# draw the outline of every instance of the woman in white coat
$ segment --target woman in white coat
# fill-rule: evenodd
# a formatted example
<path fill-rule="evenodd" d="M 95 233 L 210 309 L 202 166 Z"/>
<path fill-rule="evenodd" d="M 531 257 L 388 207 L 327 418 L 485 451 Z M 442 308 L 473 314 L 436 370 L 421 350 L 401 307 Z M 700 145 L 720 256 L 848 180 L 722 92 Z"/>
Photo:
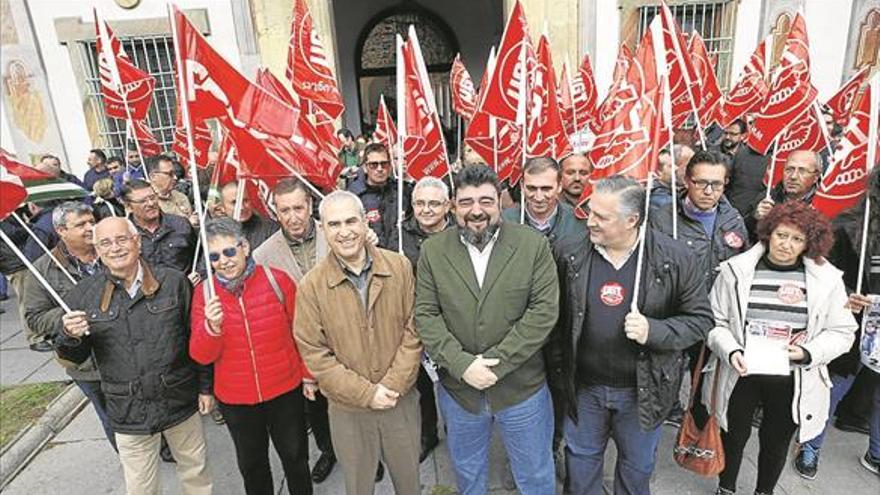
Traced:
<path fill-rule="evenodd" d="M 718 495 L 734 494 L 744 448 L 751 433 L 753 414 L 758 407 L 763 407 L 763 418 L 759 433 L 759 450 L 756 494 L 772 494 L 785 463 L 792 435 L 799 430 L 798 442 L 808 441 L 822 431 L 828 414 L 831 384 L 826 364 L 850 348 L 857 325 L 846 306 L 847 296 L 840 272 L 824 259 L 833 241 L 829 221 L 806 203 L 792 201 L 775 206 L 758 226 L 758 242 L 752 249 L 723 263 L 710 296 L 716 322 L 708 337 L 708 344 L 714 355 L 704 380 L 703 401 L 708 407 L 711 400 L 711 389 L 718 373 L 715 414 L 721 428 L 726 465 L 719 477 Z M 748 338 L 765 332 L 787 340 L 788 369 L 771 375 L 755 369 L 750 373 L 745 354 Z"/>

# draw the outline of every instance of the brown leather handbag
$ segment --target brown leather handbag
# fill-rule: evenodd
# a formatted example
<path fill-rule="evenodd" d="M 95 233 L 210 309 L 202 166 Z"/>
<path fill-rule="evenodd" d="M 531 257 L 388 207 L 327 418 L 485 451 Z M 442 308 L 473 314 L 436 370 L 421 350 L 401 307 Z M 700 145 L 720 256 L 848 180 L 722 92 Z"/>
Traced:
<path fill-rule="evenodd" d="M 676 444 L 673 450 L 675 461 L 684 468 L 703 476 L 709 477 L 719 474 L 725 468 L 725 460 L 720 431 L 714 412 L 716 404 L 716 393 L 719 371 L 716 367 L 711 393 L 711 403 L 708 413 L 708 420 L 702 429 L 698 428 L 694 419 L 693 411 L 695 406 L 694 401 L 697 388 L 700 384 L 705 356 L 708 348 L 704 346 L 698 359 L 695 375 L 692 379 L 689 407 L 685 413 L 677 437 Z"/>

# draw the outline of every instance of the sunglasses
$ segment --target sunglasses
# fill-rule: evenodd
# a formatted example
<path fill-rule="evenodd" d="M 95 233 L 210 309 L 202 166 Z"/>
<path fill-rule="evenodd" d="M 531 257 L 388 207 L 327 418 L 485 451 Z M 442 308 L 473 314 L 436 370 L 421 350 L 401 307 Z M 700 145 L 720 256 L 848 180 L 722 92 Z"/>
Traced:
<path fill-rule="evenodd" d="M 236 245 L 236 246 L 223 249 L 220 253 L 214 252 L 210 252 L 208 256 L 210 261 L 213 263 L 219 262 L 221 254 L 227 258 L 231 258 L 237 255 L 238 248 L 241 244 Z"/>
<path fill-rule="evenodd" d="M 387 161 L 380 161 L 366 162 L 365 165 L 368 169 L 375 170 L 381 168 L 386 168 L 390 166 L 390 161 L 385 160 Z"/>

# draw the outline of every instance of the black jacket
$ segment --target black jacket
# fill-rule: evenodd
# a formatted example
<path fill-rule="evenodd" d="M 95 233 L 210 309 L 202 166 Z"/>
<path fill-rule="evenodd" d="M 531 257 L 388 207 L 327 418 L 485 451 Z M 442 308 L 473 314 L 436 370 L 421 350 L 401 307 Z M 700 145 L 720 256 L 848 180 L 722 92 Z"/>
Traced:
<path fill-rule="evenodd" d="M 764 175 L 771 156 L 759 154 L 742 142 L 738 148 L 732 159 L 729 182 L 725 189 L 725 194 L 732 206 L 738 210 L 744 218 L 749 218 L 755 206 L 760 200 L 766 189 L 763 180 Z"/>
<path fill-rule="evenodd" d="M 141 260 L 144 268 L 143 286 L 131 300 L 121 282 L 104 272 L 81 281 L 70 297 L 71 309 L 86 311 L 91 333 L 80 340 L 63 335 L 56 340 L 56 351 L 60 359 L 79 364 L 93 355 L 102 378 L 101 387 L 106 397 L 106 409 L 114 431 L 126 434 L 153 434 L 183 422 L 197 411 L 198 392 L 211 393 L 211 382 L 208 369 L 195 364 L 189 357 L 191 283 L 180 271 L 160 267 L 153 268 Z"/>
<path fill-rule="evenodd" d="M 365 209 L 369 226 L 376 232 L 379 240 L 378 246 L 392 250 L 397 250 L 396 246 L 391 245 L 392 238 L 396 235 L 393 231 L 397 228 L 398 208 L 397 181 L 394 177 L 390 177 L 384 186 L 378 187 L 372 186 L 367 183 L 366 175 L 362 169 L 348 187 L 348 191 L 358 196 L 361 200 Z M 404 182 L 403 198 L 404 218 L 411 213 L 411 198 L 412 188 L 409 183 Z"/>
<path fill-rule="evenodd" d="M 141 236 L 141 255 L 152 267 L 165 267 L 172 268 L 185 273 L 189 273 L 195 246 L 195 234 L 187 218 L 178 215 L 161 213 L 161 226 L 153 234 L 137 225 L 137 229 Z"/>
<path fill-rule="evenodd" d="M 678 224 L 678 241 L 684 243 L 700 265 L 702 277 L 706 284 L 706 291 L 711 290 L 721 262 L 745 251 L 749 248 L 749 239 L 744 220 L 738 211 L 723 196 L 717 207 L 714 229 L 711 237 L 707 236 L 700 222 L 691 218 L 684 213 L 684 197 L 679 199 L 677 210 Z M 669 204 L 651 213 L 649 220 L 650 227 L 671 237 L 673 233 L 672 218 L 672 205 Z"/>
<path fill-rule="evenodd" d="M 576 235 L 586 230 L 586 222 L 580 219 L 575 216 L 573 207 L 564 202 L 560 201 L 558 204 L 557 216 L 551 229 L 545 236 L 552 247 L 567 237 Z M 518 224 L 521 214 L 519 205 L 514 206 L 503 210 L 502 215 L 504 221 Z M 530 225 L 527 217 L 525 224 Z"/>
<path fill-rule="evenodd" d="M 0 273 L 6 275 L 10 275 L 26 268 L 24 264 L 21 260 L 9 247 L 5 242 L 0 242 Z M 18 222 L 10 216 L 0 222 L 0 228 L 20 250 L 28 240 L 28 235 Z"/>
<path fill-rule="evenodd" d="M 646 344 L 640 348 L 636 367 L 640 425 L 643 430 L 651 430 L 661 423 L 667 416 L 678 396 L 685 359 L 681 351 L 704 339 L 713 325 L 712 312 L 699 268 L 685 247 L 663 234 L 649 229 L 646 235 L 645 256 L 639 295 L 639 310 L 649 320 L 650 330 Z M 560 286 L 559 318 L 545 350 L 548 369 L 548 379 L 556 406 L 577 422 L 576 354 L 587 309 L 586 301 L 591 257 L 596 254 L 586 232 L 569 238 L 554 248 Z"/>
<path fill-rule="evenodd" d="M 427 233 L 422 230 L 414 216 L 411 216 L 405 220 L 402 227 L 403 237 L 403 254 L 409 259 L 415 276 L 422 243 L 432 235 Z M 395 251 L 398 249 L 398 235 L 395 228 L 391 233 L 388 249 Z M 447 224 L 446 228 L 455 228 L 455 220 L 450 214 L 447 218 Z"/>

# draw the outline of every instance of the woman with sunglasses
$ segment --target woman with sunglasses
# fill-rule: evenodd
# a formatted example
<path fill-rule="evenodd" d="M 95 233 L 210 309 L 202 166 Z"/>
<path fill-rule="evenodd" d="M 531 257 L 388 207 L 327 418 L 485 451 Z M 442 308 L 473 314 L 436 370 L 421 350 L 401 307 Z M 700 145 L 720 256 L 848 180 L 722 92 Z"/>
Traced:
<path fill-rule="evenodd" d="M 305 397 L 312 401 L 317 388 L 299 354 L 293 336 L 295 285 L 284 272 L 256 265 L 250 254 L 250 248 L 239 223 L 225 216 L 208 222 L 205 228 L 209 258 L 214 274 L 214 296 L 209 298 L 205 281 L 195 288 L 192 306 L 190 352 L 196 362 L 215 365 L 214 391 L 235 446 L 238 466 L 248 495 L 274 494 L 268 454 L 268 444 L 270 436 L 282 463 L 290 494 L 312 494 L 312 488 L 308 462 L 308 440 L 305 423 Z"/>
<path fill-rule="evenodd" d="M 709 406 L 716 375 L 714 412 L 721 428 L 726 465 L 719 478 L 717 494 L 726 495 L 734 493 L 745 446 L 751 434 L 753 415 L 757 407 L 763 406 L 763 420 L 759 429 L 759 454 L 755 494 L 772 494 L 784 466 L 792 436 L 798 431 L 798 442 L 804 442 L 818 435 L 824 427 L 829 408 L 831 382 L 827 368 L 829 362 L 849 349 L 853 341 L 857 323 L 846 306 L 847 296 L 841 272 L 825 260 L 833 239 L 829 221 L 809 205 L 799 201 L 789 201 L 773 207 L 757 226 L 758 243 L 748 251 L 723 263 L 710 295 L 716 326 L 710 331 L 707 342 L 715 357 L 703 382 L 703 403 Z M 757 369 L 767 363 L 767 359 L 752 360 L 762 338 L 772 339 L 779 352 L 781 369 Z"/>

